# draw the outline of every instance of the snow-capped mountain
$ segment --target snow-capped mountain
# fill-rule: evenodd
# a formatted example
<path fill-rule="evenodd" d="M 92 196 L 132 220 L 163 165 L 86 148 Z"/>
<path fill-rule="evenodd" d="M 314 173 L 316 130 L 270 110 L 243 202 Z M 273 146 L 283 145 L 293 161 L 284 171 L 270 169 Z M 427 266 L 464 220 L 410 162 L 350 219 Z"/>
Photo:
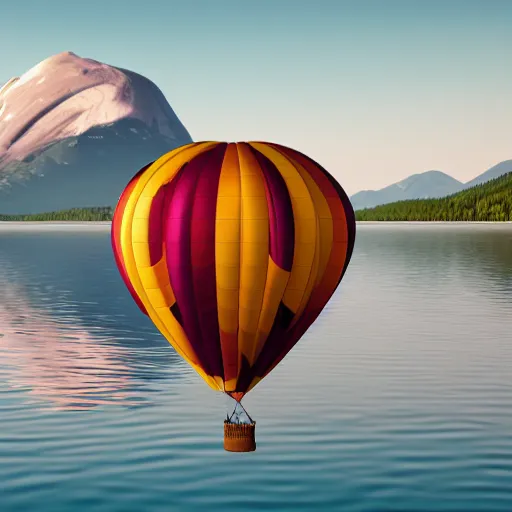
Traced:
<path fill-rule="evenodd" d="M 190 136 L 157 86 L 152 82 L 139 74 L 65 52 L 46 59 L 18 78 L 13 78 L 0 89 L 0 213 L 34 213 L 75 207 L 113 205 L 129 179 L 143 166 L 169 150 L 192 141 Z"/>

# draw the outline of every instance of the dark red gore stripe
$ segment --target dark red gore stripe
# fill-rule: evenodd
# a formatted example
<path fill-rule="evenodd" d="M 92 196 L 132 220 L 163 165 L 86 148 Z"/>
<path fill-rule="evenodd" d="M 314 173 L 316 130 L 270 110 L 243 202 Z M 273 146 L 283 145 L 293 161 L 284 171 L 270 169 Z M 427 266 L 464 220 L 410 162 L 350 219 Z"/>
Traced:
<path fill-rule="evenodd" d="M 255 149 L 249 146 L 254 154 L 263 173 L 266 193 L 267 202 L 269 209 L 269 235 L 270 255 L 274 262 L 281 268 L 287 271 L 291 271 L 293 260 L 295 240 L 294 220 L 291 199 L 285 182 L 282 176 L 274 164 L 265 156 Z"/>
<path fill-rule="evenodd" d="M 183 171 L 186 165 L 184 165 L 176 175 L 172 181 L 162 186 L 152 200 L 149 217 L 148 241 L 150 258 L 150 263 L 152 266 L 159 262 L 163 255 L 164 228 L 165 222 L 165 216 L 168 211 L 169 205 L 171 203 L 178 177 Z"/>
<path fill-rule="evenodd" d="M 217 196 L 220 174 L 227 144 L 220 144 L 214 148 L 199 155 L 190 161 L 177 178 L 171 200 L 166 208 L 164 234 L 166 257 L 170 280 L 180 313 L 183 328 L 205 372 L 210 375 L 223 377 L 223 369 L 217 308 L 215 262 L 215 227 Z"/>

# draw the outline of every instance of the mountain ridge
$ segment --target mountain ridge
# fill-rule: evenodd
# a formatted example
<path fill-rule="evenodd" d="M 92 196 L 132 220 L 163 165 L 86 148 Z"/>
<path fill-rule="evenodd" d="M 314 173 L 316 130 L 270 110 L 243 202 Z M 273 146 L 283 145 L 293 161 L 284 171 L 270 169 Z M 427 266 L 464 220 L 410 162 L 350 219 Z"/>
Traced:
<path fill-rule="evenodd" d="M 493 179 L 512 171 L 512 160 L 505 160 L 493 166 L 466 183 L 460 181 L 441 171 L 429 171 L 414 174 L 398 182 L 377 190 L 363 190 L 352 195 L 350 199 L 355 211 L 374 207 L 394 202 L 415 199 L 441 198 Z M 413 183 L 413 187 L 407 185 Z"/>
<path fill-rule="evenodd" d="M 512 221 L 512 171 L 508 173 L 442 198 L 405 200 L 377 206 L 369 209 L 356 210 L 355 214 L 358 221 L 440 221 L 491 222 Z"/>
<path fill-rule="evenodd" d="M 0 90 L 0 212 L 4 214 L 27 214 L 101 204 L 115 204 L 125 185 L 140 168 L 169 151 L 192 141 L 190 134 L 178 118 L 160 90 L 151 80 L 134 72 L 80 57 L 71 52 L 64 52 L 45 59 L 25 73 L 8 81 Z"/>

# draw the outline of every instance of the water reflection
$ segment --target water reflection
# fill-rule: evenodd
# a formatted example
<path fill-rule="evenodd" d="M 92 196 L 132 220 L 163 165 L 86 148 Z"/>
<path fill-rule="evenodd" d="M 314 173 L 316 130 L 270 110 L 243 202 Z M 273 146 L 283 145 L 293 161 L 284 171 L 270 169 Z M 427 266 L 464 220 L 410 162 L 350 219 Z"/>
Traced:
<path fill-rule="evenodd" d="M 45 312 L 36 310 L 23 299 L 23 288 L 2 282 L 2 298 L 0 302 L 0 323 L 1 327 L 0 352 L 2 380 L 7 381 L 10 387 L 25 389 L 33 396 L 51 402 L 56 409 L 81 409 L 95 406 L 122 402 L 127 405 L 137 405 L 137 393 L 130 389 L 130 368 L 120 360 L 121 351 L 118 347 L 101 344 L 76 321 L 73 325 L 66 325 L 58 322 Z"/>
<path fill-rule="evenodd" d="M 512 343 L 510 226 L 359 226 L 355 253 L 343 282 L 325 311 L 282 363 L 248 396 L 246 406 L 258 423 L 258 451 L 235 458 L 222 448 L 223 396 L 210 390 L 173 351 L 147 318 L 140 314 L 119 277 L 109 247 L 108 230 L 94 234 L 78 229 L 76 233 L 0 232 L 0 332 L 8 332 L 9 340 L 0 342 L 0 452 L 1 512 L 18 510 L 59 511 L 100 511 L 231 510 L 434 511 L 512 511 Z M 49 411 L 39 404 L 55 394 L 68 406 L 81 407 L 84 401 L 127 404 L 146 398 L 153 407 L 141 408 L 104 406 L 80 413 Z M 12 391 L 5 383 L 21 386 L 23 391 Z M 28 395 L 35 379 L 38 394 Z M 50 387 L 55 374 L 59 390 Z M 27 405 L 29 395 L 39 398 Z"/>
<path fill-rule="evenodd" d="M 157 388 L 151 384 L 163 379 L 181 378 L 188 373 L 188 369 L 147 318 L 137 310 L 115 271 L 109 252 L 108 233 L 99 233 L 77 236 L 72 233 L 60 234 L 29 235 L 24 233 L 3 234 L 0 239 L 0 378 L 12 388 L 20 388 L 60 409 L 83 409 L 99 405 L 118 404 L 133 406 L 149 403 L 149 392 Z"/>
<path fill-rule="evenodd" d="M 392 224 L 368 224 L 364 223 L 359 226 L 355 251 L 361 264 L 369 265 L 377 272 L 385 272 L 395 275 L 398 269 L 408 281 L 421 282 L 425 285 L 434 288 L 451 280 L 474 291 L 475 282 L 479 285 L 479 292 L 492 296 L 508 296 L 512 303 L 512 224 L 446 224 L 442 225 Z"/>

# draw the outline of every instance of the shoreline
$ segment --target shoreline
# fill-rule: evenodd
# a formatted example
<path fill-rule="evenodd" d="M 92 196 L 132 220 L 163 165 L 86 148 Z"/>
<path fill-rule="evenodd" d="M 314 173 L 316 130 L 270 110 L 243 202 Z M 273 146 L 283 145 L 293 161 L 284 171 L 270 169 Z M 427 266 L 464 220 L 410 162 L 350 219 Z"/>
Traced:
<path fill-rule="evenodd" d="M 54 229 L 71 230 L 75 229 L 80 230 L 103 230 L 110 229 L 111 221 L 0 221 L 0 231 L 21 230 L 28 230 L 32 228 L 49 230 Z M 376 226 L 383 225 L 390 226 L 394 225 L 409 226 L 434 226 L 438 225 L 445 226 L 461 226 L 484 225 L 508 226 L 512 225 L 512 221 L 356 221 L 356 225 Z"/>
<path fill-rule="evenodd" d="M 65 220 L 60 221 L 55 221 L 0 221 L 0 225 L 14 225 L 14 224 L 18 225 L 37 224 L 37 225 L 42 224 L 62 224 L 71 225 L 69 224 L 84 225 L 92 224 L 101 225 L 110 225 L 112 221 L 63 221 Z"/>
<path fill-rule="evenodd" d="M 356 223 L 364 224 L 365 223 L 375 223 L 379 224 L 383 223 L 396 224 L 402 223 L 409 224 L 415 223 L 420 224 L 432 223 L 433 224 L 503 224 L 512 223 L 512 221 L 377 221 L 371 220 L 373 221 L 356 221 Z M 75 224 L 79 225 L 88 224 L 105 224 L 103 225 L 111 224 L 111 221 L 95 221 L 56 220 L 52 221 L 0 221 L 0 225 L 9 224 Z"/>
<path fill-rule="evenodd" d="M 27 231 L 31 230 L 44 231 L 56 230 L 67 231 L 109 231 L 111 226 L 111 221 L 0 221 L 0 232 L 13 231 Z"/>
<path fill-rule="evenodd" d="M 482 224 L 503 225 L 512 224 L 512 221 L 356 221 L 356 224 L 389 224 L 422 225 L 469 225 Z"/>

